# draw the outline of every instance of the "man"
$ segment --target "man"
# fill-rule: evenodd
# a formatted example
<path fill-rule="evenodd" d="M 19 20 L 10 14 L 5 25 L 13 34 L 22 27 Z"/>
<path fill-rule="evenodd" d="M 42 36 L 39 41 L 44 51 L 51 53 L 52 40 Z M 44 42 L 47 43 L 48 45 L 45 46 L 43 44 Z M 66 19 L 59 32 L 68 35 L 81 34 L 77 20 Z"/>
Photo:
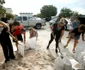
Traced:
<path fill-rule="evenodd" d="M 6 14 L 3 14 L 1 20 L 2 21 L 6 23 L 8 23 L 8 19 L 6 18 Z"/>
<path fill-rule="evenodd" d="M 49 47 L 53 40 L 55 39 L 56 45 L 56 50 L 55 48 L 56 54 L 58 52 L 57 49 L 59 46 L 59 41 L 62 37 L 64 32 L 64 23 L 60 22 L 58 23 L 57 23 L 52 26 L 51 27 L 52 33 L 51 34 L 51 38 L 48 44 L 47 49 L 49 49 Z"/>
<path fill-rule="evenodd" d="M 75 53 L 75 49 L 79 39 L 80 39 L 80 35 L 84 33 L 82 32 L 85 32 L 85 25 L 83 24 L 81 24 L 81 25 L 73 30 L 72 31 L 68 40 L 65 46 L 63 47 L 66 48 L 67 47 L 71 40 L 72 39 L 74 39 L 74 43 L 73 50 L 72 49 L 73 53 Z M 84 35 L 81 36 L 83 36 L 82 39 L 84 42 Z"/>

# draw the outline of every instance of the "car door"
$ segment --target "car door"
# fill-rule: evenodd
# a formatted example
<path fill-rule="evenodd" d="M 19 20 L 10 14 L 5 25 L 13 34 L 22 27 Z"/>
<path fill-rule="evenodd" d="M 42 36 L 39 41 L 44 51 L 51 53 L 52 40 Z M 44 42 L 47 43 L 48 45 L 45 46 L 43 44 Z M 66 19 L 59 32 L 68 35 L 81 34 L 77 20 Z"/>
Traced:
<path fill-rule="evenodd" d="M 22 19 L 21 24 L 24 26 L 28 26 L 28 18 L 25 16 L 23 16 Z"/>
<path fill-rule="evenodd" d="M 35 18 L 31 18 L 30 20 L 29 18 L 29 26 L 35 26 L 36 24 L 36 19 Z"/>

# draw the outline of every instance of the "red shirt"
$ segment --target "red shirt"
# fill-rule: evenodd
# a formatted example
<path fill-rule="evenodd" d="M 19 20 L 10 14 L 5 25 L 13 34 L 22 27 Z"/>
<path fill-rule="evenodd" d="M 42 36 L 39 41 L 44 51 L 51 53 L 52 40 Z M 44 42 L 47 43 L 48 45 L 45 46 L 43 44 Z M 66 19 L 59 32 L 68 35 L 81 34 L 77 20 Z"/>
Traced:
<path fill-rule="evenodd" d="M 21 28 L 23 28 L 25 27 L 21 25 L 19 26 L 18 26 L 16 30 L 13 34 L 15 36 L 21 34 Z"/>

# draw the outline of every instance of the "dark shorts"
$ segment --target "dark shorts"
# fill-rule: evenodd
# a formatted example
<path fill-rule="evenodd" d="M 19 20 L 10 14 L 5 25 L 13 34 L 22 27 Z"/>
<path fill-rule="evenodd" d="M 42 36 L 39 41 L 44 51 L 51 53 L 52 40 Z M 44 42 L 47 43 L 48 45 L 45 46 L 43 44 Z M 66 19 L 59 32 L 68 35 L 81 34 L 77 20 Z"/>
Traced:
<path fill-rule="evenodd" d="M 19 41 L 23 41 L 23 38 L 21 34 L 17 35 L 18 42 Z M 14 39 L 13 42 L 15 42 Z"/>
<path fill-rule="evenodd" d="M 80 35 L 76 35 L 75 37 L 74 35 L 74 39 L 79 40 L 80 39 Z M 72 38 L 72 35 L 70 33 L 70 38 Z"/>
<path fill-rule="evenodd" d="M 74 37 L 76 38 L 74 39 L 79 40 L 80 39 L 80 35 L 78 35 Z"/>

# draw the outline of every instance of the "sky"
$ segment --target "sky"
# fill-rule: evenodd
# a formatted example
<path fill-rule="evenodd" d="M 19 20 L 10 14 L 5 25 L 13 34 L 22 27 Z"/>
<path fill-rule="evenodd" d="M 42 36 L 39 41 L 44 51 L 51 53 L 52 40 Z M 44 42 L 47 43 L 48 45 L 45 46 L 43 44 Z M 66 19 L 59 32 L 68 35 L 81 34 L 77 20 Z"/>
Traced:
<path fill-rule="evenodd" d="M 26 13 L 24 12 L 36 14 L 40 13 L 40 9 L 45 5 L 52 5 L 56 7 L 58 12 L 59 13 L 62 8 L 65 7 L 66 7 L 74 11 L 76 11 L 80 13 L 80 14 L 84 14 L 85 16 L 85 0 L 5 0 L 5 2 L 6 2 L 3 6 L 7 8 L 12 8 L 13 12 L 13 14 L 15 14 L 19 15 L 19 13 L 24 13 L 22 12 Z"/>

